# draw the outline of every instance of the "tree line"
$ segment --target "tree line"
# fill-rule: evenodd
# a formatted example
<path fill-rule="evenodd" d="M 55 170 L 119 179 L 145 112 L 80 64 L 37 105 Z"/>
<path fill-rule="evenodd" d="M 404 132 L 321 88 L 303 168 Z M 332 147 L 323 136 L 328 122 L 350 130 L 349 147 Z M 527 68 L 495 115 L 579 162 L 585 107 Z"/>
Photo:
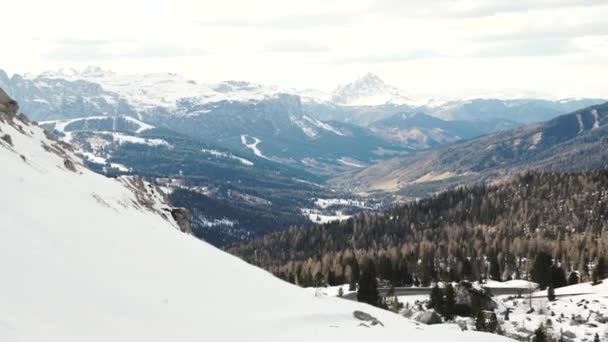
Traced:
<path fill-rule="evenodd" d="M 362 265 L 371 261 L 381 282 L 395 286 L 428 285 L 435 281 L 534 279 L 543 287 L 557 287 L 581 281 L 602 279 L 606 273 L 605 259 L 608 248 L 608 170 L 571 173 L 552 173 L 530 172 L 502 184 L 462 187 L 440 193 L 428 198 L 400 205 L 379 214 L 364 212 L 349 220 L 310 227 L 294 227 L 247 242 L 231 246 L 229 251 L 256 265 L 263 267 L 283 279 L 302 286 L 334 285 L 347 283 L 356 284 L 361 276 Z"/>

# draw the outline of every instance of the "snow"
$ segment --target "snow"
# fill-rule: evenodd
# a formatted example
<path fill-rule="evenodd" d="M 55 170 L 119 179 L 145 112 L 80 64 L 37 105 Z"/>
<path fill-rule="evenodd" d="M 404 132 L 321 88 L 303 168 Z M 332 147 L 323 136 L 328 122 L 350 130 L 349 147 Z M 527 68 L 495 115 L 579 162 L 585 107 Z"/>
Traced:
<path fill-rule="evenodd" d="M 173 146 L 166 141 L 161 139 L 151 139 L 132 136 L 120 133 L 112 132 L 98 132 L 104 134 L 110 134 L 113 138 L 113 140 L 119 144 L 129 143 L 134 144 L 138 144 L 152 146 L 164 146 L 169 147 Z"/>
<path fill-rule="evenodd" d="M 241 141 L 243 145 L 244 145 L 251 150 L 257 156 L 266 159 L 270 160 L 271 159 L 263 155 L 261 151 L 258 147 L 258 144 L 262 142 L 261 140 L 255 137 L 250 137 L 253 141 L 253 143 L 248 143 L 248 138 L 250 138 L 246 135 L 241 135 Z"/>
<path fill-rule="evenodd" d="M 317 198 L 314 202 L 315 206 L 322 209 L 326 209 L 329 207 L 336 205 L 347 206 L 351 206 L 363 208 L 366 208 L 365 202 L 356 200 L 339 198 L 331 198 L 327 199 Z"/>
<path fill-rule="evenodd" d="M 556 289 L 557 301 L 549 302 L 547 298 L 547 291 L 539 291 L 534 293 L 532 299 L 528 297 L 518 298 L 512 298 L 501 296 L 498 299 L 500 306 L 511 310 L 510 319 L 504 326 L 506 333 L 525 336 L 527 331 L 534 331 L 542 322 L 547 328 L 549 334 L 558 338 L 563 332 L 567 334 L 573 333 L 576 337 L 569 339 L 573 341 L 592 341 L 596 332 L 601 337 L 605 336 L 608 327 L 603 322 L 608 312 L 608 282 L 604 281 L 601 285 L 593 286 L 589 283 L 579 284 Z M 535 311 L 530 313 L 530 301 Z M 547 321 L 552 321 L 548 326 Z"/>
<path fill-rule="evenodd" d="M 594 122 L 592 128 L 593 129 L 598 129 L 600 127 L 599 116 L 598 111 L 595 109 L 594 108 L 591 112 L 594 118 Z"/>
<path fill-rule="evenodd" d="M 71 124 L 81 121 L 104 120 L 113 119 L 115 123 L 116 119 L 123 119 L 130 122 L 134 124 L 138 127 L 135 132 L 135 133 L 139 134 L 147 130 L 152 129 L 156 127 L 131 117 L 127 116 L 90 116 L 92 117 L 87 117 L 71 119 L 67 120 L 56 120 L 46 121 L 39 123 L 42 125 L 52 125 L 54 129 L 62 133 L 66 133 L 66 127 Z"/>
<path fill-rule="evenodd" d="M 530 289 L 536 289 L 539 285 L 531 281 L 523 280 L 513 280 L 502 282 L 491 280 L 486 280 L 483 286 L 490 288 L 508 288 L 523 289 L 521 288 Z"/>
<path fill-rule="evenodd" d="M 345 136 L 345 134 L 328 124 L 322 122 L 317 119 L 313 118 L 310 117 L 305 115 L 304 117 L 303 115 L 303 119 L 309 122 L 315 126 L 319 128 L 330 132 L 340 136 Z"/>
<path fill-rule="evenodd" d="M 366 166 L 358 163 L 357 163 L 346 157 L 342 157 L 337 161 L 346 166 L 358 168 L 363 168 Z"/>
<path fill-rule="evenodd" d="M 315 223 L 322 224 L 337 221 L 342 221 L 347 220 L 353 216 L 348 215 L 344 215 L 341 211 L 335 211 L 333 215 L 331 214 L 324 213 L 318 210 L 314 209 L 301 209 L 302 214 L 307 217 L 310 221 Z"/>
<path fill-rule="evenodd" d="M 210 154 L 214 156 L 236 160 L 243 164 L 244 165 L 248 166 L 252 166 L 255 164 L 254 163 L 244 158 L 238 157 L 228 153 L 215 150 L 206 149 L 202 149 L 202 152 Z"/>
<path fill-rule="evenodd" d="M 371 73 L 369 73 L 349 84 L 339 86 L 333 93 L 332 100 L 336 103 L 346 106 L 375 106 L 388 104 L 399 105 L 420 106 L 427 102 L 413 100 L 403 95 L 403 91 L 382 81 L 379 77 Z"/>
<path fill-rule="evenodd" d="M 130 169 L 124 165 L 123 164 L 115 163 L 111 163 L 110 166 L 112 168 L 122 172 L 130 172 Z"/>
<path fill-rule="evenodd" d="M 105 158 L 95 155 L 92 153 L 88 152 L 84 152 L 80 151 L 79 154 L 86 158 L 90 162 L 102 165 L 104 165 L 108 162 L 107 161 Z"/>
<path fill-rule="evenodd" d="M 469 332 L 447 331 L 441 328 L 422 326 L 390 312 L 342 299 L 311 295 L 308 291 L 286 283 L 263 271 L 179 231 L 169 215 L 164 214 L 158 197 L 151 210 L 141 205 L 126 179 L 109 179 L 85 169 L 70 151 L 63 152 L 76 163 L 77 173 L 64 168 L 64 157 L 44 150 L 42 144 L 53 145 L 36 126 L 26 127 L 24 134 L 14 127 L 27 125 L 19 121 L 13 125 L 0 122 L 1 131 L 12 136 L 14 148 L 0 141 L 0 237 L 0 267 L 2 274 L 0 291 L 0 341 L 120 342 L 125 341 L 278 341 L 360 341 L 401 339 L 434 341 L 448 339 L 455 342 L 508 341 L 501 337 Z M 363 327 L 353 316 L 353 310 L 362 310 L 378 318 L 385 326 Z"/>

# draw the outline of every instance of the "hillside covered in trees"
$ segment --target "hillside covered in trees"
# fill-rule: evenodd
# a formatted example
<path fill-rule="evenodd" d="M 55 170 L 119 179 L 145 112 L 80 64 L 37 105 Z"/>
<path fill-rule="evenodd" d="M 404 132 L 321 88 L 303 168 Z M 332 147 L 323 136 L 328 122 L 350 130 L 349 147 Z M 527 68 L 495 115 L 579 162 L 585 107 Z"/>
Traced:
<path fill-rule="evenodd" d="M 434 280 L 474 280 L 489 278 L 506 280 L 529 277 L 548 286 L 567 278 L 572 282 L 591 279 L 594 267 L 600 258 L 608 253 L 608 169 L 599 171 L 575 173 L 527 173 L 503 184 L 464 187 L 437 194 L 432 197 L 398 206 L 381 214 L 363 213 L 349 220 L 306 228 L 295 227 L 231 247 L 230 251 L 250 262 L 265 268 L 281 278 L 303 286 L 357 282 L 360 274 L 360 265 L 372 260 L 379 277 L 395 286 L 418 284 L 427 285 Z M 551 275 L 561 279 L 551 281 Z"/>

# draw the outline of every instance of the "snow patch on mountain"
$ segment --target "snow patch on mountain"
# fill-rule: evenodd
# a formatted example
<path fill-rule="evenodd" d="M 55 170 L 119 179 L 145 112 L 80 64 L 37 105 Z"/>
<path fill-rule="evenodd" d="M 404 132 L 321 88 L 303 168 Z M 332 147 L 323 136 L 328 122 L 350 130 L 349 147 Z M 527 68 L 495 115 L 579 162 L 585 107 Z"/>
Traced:
<path fill-rule="evenodd" d="M 241 142 L 257 156 L 265 159 L 270 160 L 270 158 L 266 157 L 258 147 L 258 146 L 261 142 L 261 140 L 255 137 L 249 137 L 250 136 L 245 135 L 241 135 Z M 254 141 L 253 142 L 249 142 L 250 138 Z"/>
<path fill-rule="evenodd" d="M 254 163 L 244 158 L 239 157 L 235 156 L 230 153 L 223 152 L 215 150 L 206 149 L 202 149 L 202 152 L 210 154 L 214 156 L 236 160 L 243 164 L 244 165 L 248 166 L 252 166 L 255 164 Z"/>

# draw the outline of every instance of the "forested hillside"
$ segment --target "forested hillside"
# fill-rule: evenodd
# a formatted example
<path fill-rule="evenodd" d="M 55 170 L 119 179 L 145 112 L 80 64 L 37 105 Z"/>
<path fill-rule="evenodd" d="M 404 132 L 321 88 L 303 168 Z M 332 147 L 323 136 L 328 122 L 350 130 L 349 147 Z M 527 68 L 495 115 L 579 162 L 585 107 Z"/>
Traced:
<path fill-rule="evenodd" d="M 432 280 L 444 279 L 457 280 L 464 278 L 474 280 L 486 277 L 505 279 L 527 277 L 532 262 L 542 250 L 552 256 L 546 266 L 558 269 L 562 275 L 573 273 L 583 279 L 590 279 L 594 263 L 608 252 L 608 220 L 608 169 L 599 171 L 579 173 L 529 173 L 503 184 L 456 189 L 438 194 L 430 198 L 402 205 L 378 215 L 364 213 L 344 222 L 321 225 L 306 229 L 296 227 L 233 247 L 231 251 L 249 261 L 265 268 L 283 278 L 301 285 L 332 284 L 355 282 L 359 274 L 359 266 L 368 258 L 373 260 L 380 277 L 396 285 L 427 284 Z"/>

